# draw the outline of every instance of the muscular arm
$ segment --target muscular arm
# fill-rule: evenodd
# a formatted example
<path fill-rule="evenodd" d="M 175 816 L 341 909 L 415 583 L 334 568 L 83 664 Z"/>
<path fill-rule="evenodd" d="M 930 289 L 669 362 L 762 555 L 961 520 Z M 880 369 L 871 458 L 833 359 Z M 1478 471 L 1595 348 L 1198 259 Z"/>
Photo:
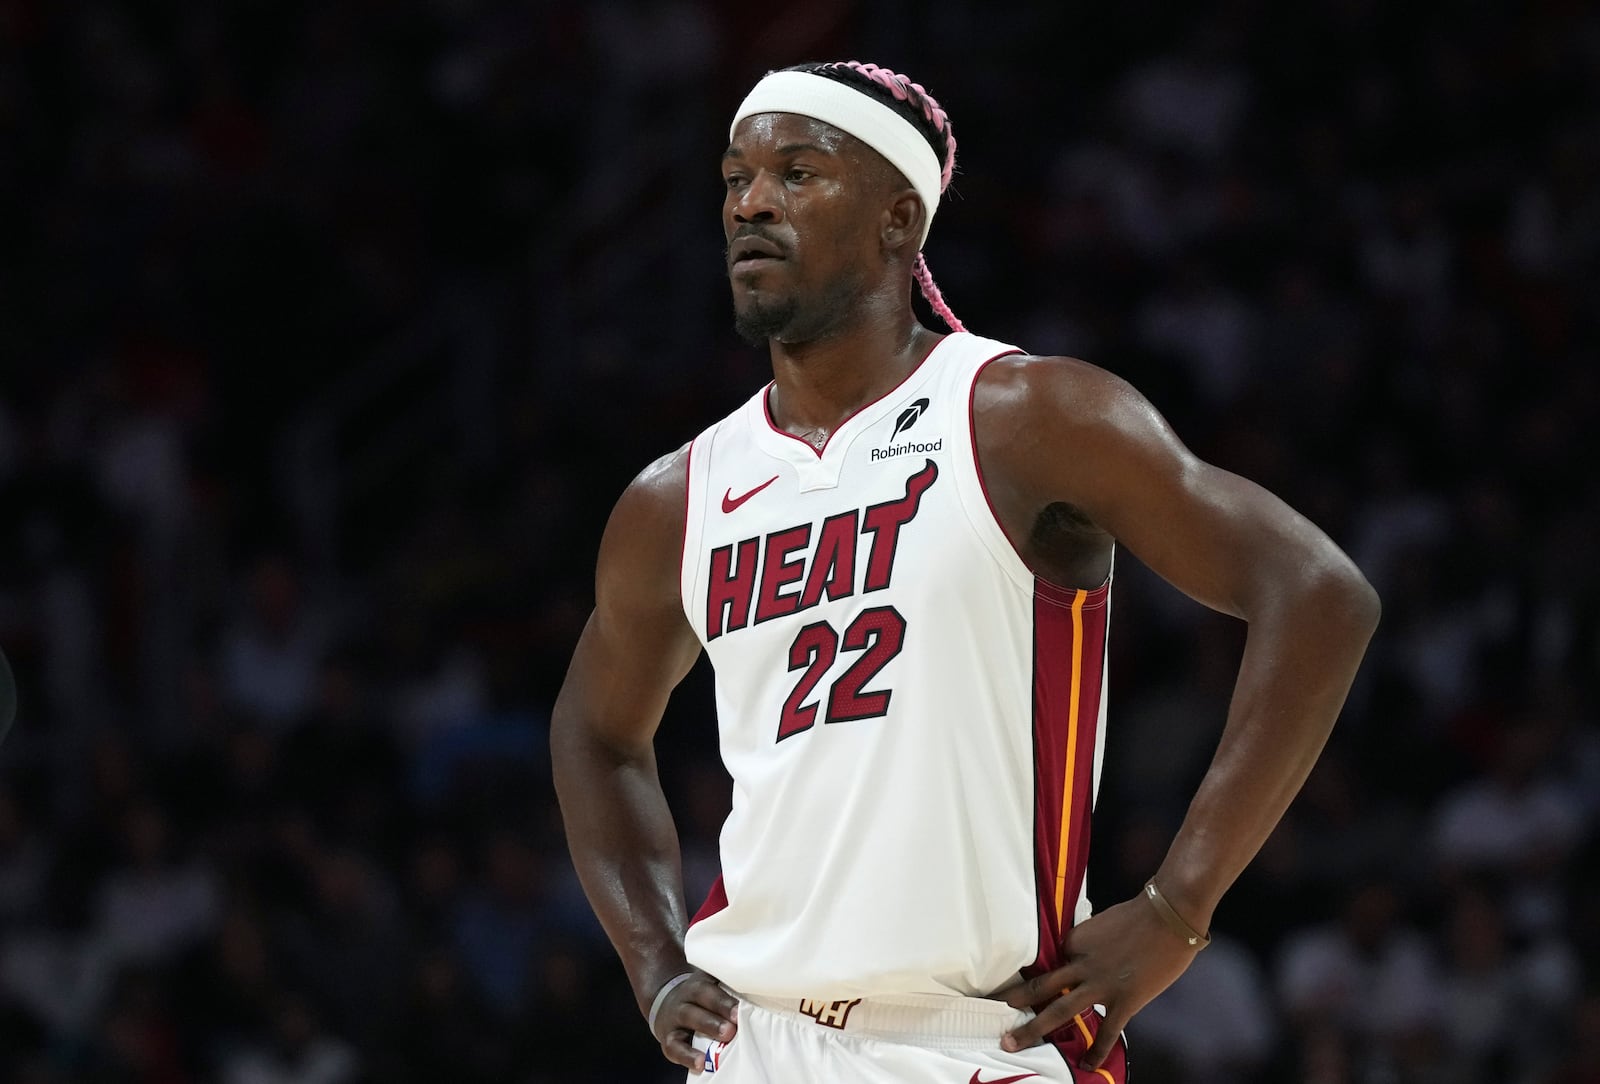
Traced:
<path fill-rule="evenodd" d="M 551 737 L 554 779 L 573 859 L 587 895 L 625 967 L 643 1013 L 666 981 L 690 969 L 683 955 L 685 917 L 678 838 L 657 774 L 652 743 L 669 695 L 695 662 L 701 647 L 682 611 L 678 587 L 687 476 L 685 450 L 658 461 L 634 480 L 615 507 L 601 542 L 596 581 L 596 606 L 583 631 L 552 714 Z M 688 985 L 672 1000 L 684 1015 L 673 1022 L 717 1035 L 733 1002 L 709 982 Z M 679 1027 L 656 1029 L 669 1058 L 687 1066 L 700 1064 Z"/>
<path fill-rule="evenodd" d="M 1051 503 L 1067 502 L 1183 592 L 1217 610 L 1243 619 L 1249 627 L 1242 662 L 1219 748 L 1154 879 L 1180 916 L 1204 931 L 1221 897 L 1253 858 L 1304 782 L 1337 717 L 1378 619 L 1377 595 L 1344 553 L 1320 530 L 1260 486 L 1199 460 L 1181 443 L 1151 405 L 1123 381 L 1080 361 L 1054 358 L 997 361 L 981 377 L 974 411 L 981 465 L 997 497 L 997 511 L 1012 538 L 1027 538 L 1026 527 Z M 1044 985 L 1073 986 L 1076 995 L 1061 998 L 1062 1022 L 1092 1003 L 1107 1004 L 1108 1040 L 1096 1043 L 1089 1060 L 1096 1066 L 1124 1021 L 1187 967 L 1188 957 L 1167 952 L 1164 959 L 1119 960 L 1112 976 L 1074 962 Z M 1116 925 L 1127 936 L 1135 921 L 1150 929 L 1155 954 L 1185 943 L 1160 925 L 1153 907 L 1131 900 Z M 1070 950 L 1094 946 L 1093 931 L 1072 931 Z M 1136 973 L 1118 989 L 1115 982 L 1131 968 Z"/>

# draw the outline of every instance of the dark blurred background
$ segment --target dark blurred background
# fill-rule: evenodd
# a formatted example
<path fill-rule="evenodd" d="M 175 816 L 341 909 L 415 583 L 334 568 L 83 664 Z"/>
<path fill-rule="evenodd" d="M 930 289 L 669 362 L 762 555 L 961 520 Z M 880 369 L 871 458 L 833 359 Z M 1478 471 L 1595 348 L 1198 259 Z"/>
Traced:
<path fill-rule="evenodd" d="M 0 0 L 0 636 L 22 682 L 22 715 L 0 754 L 0 1080 L 244 1084 L 681 1080 L 660 1059 L 572 875 L 548 778 L 547 713 L 591 598 L 594 550 L 610 504 L 633 473 L 745 399 L 767 376 L 766 358 L 735 340 L 722 267 L 717 162 L 737 99 L 766 68 L 812 59 L 871 59 L 923 81 L 950 111 L 963 163 L 927 248 L 952 307 L 978 332 L 1094 361 L 1135 381 L 1201 455 L 1275 489 L 1345 545 L 1384 595 L 1386 618 L 1331 746 L 1290 815 L 1219 912 L 1217 944 L 1133 1026 L 1138 1084 L 1287 1081 L 1590 1084 L 1600 1079 L 1600 489 L 1594 481 L 1600 388 L 1600 12 L 1581 0 L 1437 4 L 1347 0 L 1011 5 L 948 0 L 752 5 L 722 0 L 142 0 Z M 1101 904 L 1131 895 L 1159 859 L 1218 733 L 1243 632 L 1175 594 L 1123 554 L 1113 626 L 1112 718 L 1090 888 Z M 691 907 L 715 875 L 715 833 L 728 801 L 703 667 L 675 698 L 660 738 L 664 781 L 680 818 Z"/>

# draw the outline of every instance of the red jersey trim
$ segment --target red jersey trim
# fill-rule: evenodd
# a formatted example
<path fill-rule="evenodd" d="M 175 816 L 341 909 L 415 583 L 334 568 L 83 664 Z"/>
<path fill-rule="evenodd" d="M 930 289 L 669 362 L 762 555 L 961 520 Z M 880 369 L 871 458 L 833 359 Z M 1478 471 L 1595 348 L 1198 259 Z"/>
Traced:
<path fill-rule="evenodd" d="M 687 568 L 687 559 L 689 548 L 689 540 L 690 519 L 692 510 L 693 462 L 694 447 L 698 438 L 689 443 L 686 453 L 685 464 L 684 523 L 680 541 L 680 570 L 679 579 L 681 585 Z M 685 597 L 685 606 L 689 604 Z"/>
<path fill-rule="evenodd" d="M 705 899 L 690 921 L 691 926 L 727 908 L 728 900 L 723 876 L 719 874 L 713 883 Z"/>

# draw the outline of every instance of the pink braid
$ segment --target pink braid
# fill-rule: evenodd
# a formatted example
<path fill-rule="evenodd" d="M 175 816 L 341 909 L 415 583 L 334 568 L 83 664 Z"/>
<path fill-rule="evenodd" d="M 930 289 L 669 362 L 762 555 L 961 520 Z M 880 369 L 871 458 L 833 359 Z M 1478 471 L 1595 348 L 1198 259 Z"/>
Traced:
<path fill-rule="evenodd" d="M 940 316 L 952 331 L 961 332 L 965 331 L 964 325 L 953 313 L 933 279 L 923 254 L 919 251 L 914 264 L 913 273 L 925 298 L 935 313 Z"/>
<path fill-rule="evenodd" d="M 956 153 L 956 141 L 946 112 L 925 88 L 904 76 L 874 64 L 850 61 L 827 65 L 834 68 L 846 68 L 887 89 L 895 98 L 921 110 L 923 115 L 944 138 L 947 150 L 942 166 L 940 192 L 947 191 L 952 179 Z M 931 274 L 924 255 L 919 251 L 913 267 L 913 274 L 923 295 L 932 309 L 953 331 L 962 332 L 965 328 L 944 299 Z"/>

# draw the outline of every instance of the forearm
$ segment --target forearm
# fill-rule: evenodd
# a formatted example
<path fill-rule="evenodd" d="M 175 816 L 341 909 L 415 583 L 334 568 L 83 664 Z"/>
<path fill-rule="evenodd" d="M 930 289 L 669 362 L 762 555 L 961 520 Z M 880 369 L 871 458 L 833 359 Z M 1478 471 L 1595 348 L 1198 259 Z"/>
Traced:
<path fill-rule="evenodd" d="M 1364 580 L 1352 568 L 1283 593 L 1251 617 L 1238 679 L 1220 745 L 1155 880 L 1174 907 L 1198 929 L 1207 929 L 1218 902 L 1263 845 L 1305 781 L 1322 750 L 1343 705 L 1377 621 L 1378 599 Z"/>
<path fill-rule="evenodd" d="M 572 858 L 586 894 L 625 967 L 642 1013 L 663 983 L 687 969 L 682 947 L 686 921 L 678 837 L 658 776 L 653 753 L 622 754 L 591 738 L 579 723 L 559 719 L 553 727 L 554 776 Z"/>

